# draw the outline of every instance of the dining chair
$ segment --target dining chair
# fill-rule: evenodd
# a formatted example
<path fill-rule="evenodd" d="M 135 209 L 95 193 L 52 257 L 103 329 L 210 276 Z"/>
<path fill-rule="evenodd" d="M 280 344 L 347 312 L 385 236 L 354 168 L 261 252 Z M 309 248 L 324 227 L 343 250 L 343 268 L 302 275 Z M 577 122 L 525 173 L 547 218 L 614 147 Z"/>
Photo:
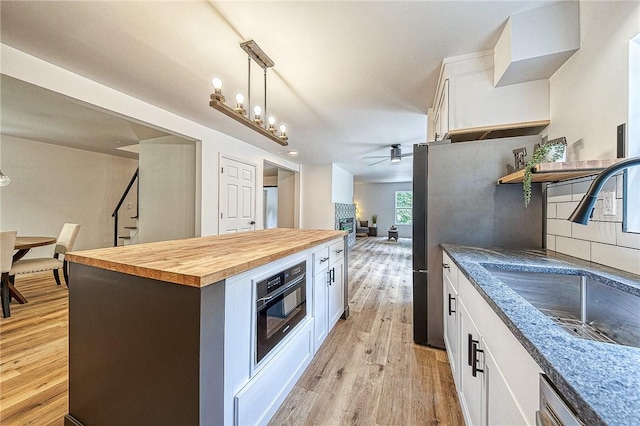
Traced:
<path fill-rule="evenodd" d="M 65 223 L 56 242 L 53 258 L 37 258 L 20 260 L 14 263 L 9 273 L 11 281 L 15 278 L 15 275 L 39 272 L 52 270 L 57 284 L 61 285 L 59 274 L 59 269 L 62 269 L 65 281 L 68 287 L 68 264 L 65 259 L 60 260 L 59 255 L 63 255 L 72 250 L 80 228 L 80 224 Z"/>
<path fill-rule="evenodd" d="M 4 319 L 10 316 L 10 308 L 9 275 L 12 265 L 14 248 L 16 239 L 17 231 L 4 231 L 0 233 L 0 258 L 1 280 L 1 287 L 0 291 L 3 315 Z"/>

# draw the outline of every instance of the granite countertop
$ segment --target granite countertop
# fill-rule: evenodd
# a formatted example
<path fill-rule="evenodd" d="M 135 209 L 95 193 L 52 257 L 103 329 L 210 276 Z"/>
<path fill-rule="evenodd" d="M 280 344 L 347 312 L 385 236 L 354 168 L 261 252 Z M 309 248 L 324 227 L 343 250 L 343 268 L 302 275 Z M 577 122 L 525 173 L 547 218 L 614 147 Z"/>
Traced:
<path fill-rule="evenodd" d="M 467 247 L 442 244 L 445 251 L 535 360 L 561 393 L 576 410 L 583 423 L 590 425 L 631 425 L 640 423 L 640 348 L 597 342 L 572 336 L 526 301 L 481 265 L 492 264 L 490 268 L 540 272 L 560 272 L 571 274 L 578 270 L 602 283 L 610 285 L 632 294 L 640 295 L 640 276 L 628 273 L 545 250 L 513 250 L 490 248 Z"/>
<path fill-rule="evenodd" d="M 142 277 L 195 287 L 202 287 L 310 248 L 346 235 L 346 231 L 286 229 L 279 228 L 221 235 L 106 248 L 72 252 L 65 255 L 67 261 Z"/>

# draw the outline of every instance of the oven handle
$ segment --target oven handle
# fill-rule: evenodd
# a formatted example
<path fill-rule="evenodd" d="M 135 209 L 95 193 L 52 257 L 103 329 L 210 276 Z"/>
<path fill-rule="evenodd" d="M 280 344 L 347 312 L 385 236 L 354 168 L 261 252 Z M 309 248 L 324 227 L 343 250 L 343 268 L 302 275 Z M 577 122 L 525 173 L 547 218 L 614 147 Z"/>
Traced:
<path fill-rule="evenodd" d="M 306 273 L 297 278 L 285 287 L 274 294 L 266 297 L 262 298 L 256 300 L 256 304 L 257 304 L 261 302 L 267 302 L 272 299 L 282 294 L 288 290 L 301 282 L 306 277 Z"/>

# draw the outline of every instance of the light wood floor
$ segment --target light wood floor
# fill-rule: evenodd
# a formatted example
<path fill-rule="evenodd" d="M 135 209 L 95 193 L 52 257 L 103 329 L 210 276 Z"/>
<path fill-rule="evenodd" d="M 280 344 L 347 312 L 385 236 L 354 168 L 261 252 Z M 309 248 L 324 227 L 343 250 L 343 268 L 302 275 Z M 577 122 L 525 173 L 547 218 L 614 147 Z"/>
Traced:
<path fill-rule="evenodd" d="M 411 313 L 411 254 L 410 239 L 387 243 L 386 238 L 363 238 L 349 254 L 351 318 L 337 324 L 304 374 L 273 419 L 270 425 L 329 425 L 348 424 L 371 425 L 462 425 L 463 421 L 445 352 L 416 345 L 412 342 Z M 56 285 L 51 272 L 17 278 L 16 286 L 30 300 L 28 305 L 11 304 L 12 318 L 0 319 L 0 425 L 63 425 L 63 417 L 68 411 L 68 293 L 66 287 Z"/>
<path fill-rule="evenodd" d="M 66 285 L 57 286 L 52 273 L 43 273 L 16 277 L 16 286 L 30 302 L 24 305 L 11 303 L 12 317 L 0 319 L 0 425 L 63 425 L 63 417 L 68 411 L 68 291 Z"/>
<path fill-rule="evenodd" d="M 339 322 L 323 344 L 312 362 L 272 420 L 269 425 L 336 425 L 341 424 L 376 425 L 464 425 L 446 353 L 442 351 L 413 344 L 412 320 L 411 240 L 401 238 L 398 243 L 381 238 L 362 238 L 351 252 L 349 257 L 350 303 L 350 318 Z"/>

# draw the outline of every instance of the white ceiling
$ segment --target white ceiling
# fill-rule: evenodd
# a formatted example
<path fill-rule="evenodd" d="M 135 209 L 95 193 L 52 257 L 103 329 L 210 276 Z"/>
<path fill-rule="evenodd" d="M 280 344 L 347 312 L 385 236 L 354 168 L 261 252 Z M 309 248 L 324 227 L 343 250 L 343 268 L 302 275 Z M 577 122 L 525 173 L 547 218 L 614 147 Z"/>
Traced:
<path fill-rule="evenodd" d="M 289 146 L 284 148 L 274 143 L 270 151 L 285 156 L 289 148 L 301 152 L 296 161 L 303 163 L 334 162 L 355 175 L 357 181 L 393 182 L 411 180 L 411 158 L 392 165 L 389 161 L 368 167 L 373 161 L 362 157 L 388 154 L 390 144 L 402 144 L 403 153 L 410 153 L 413 144 L 426 141 L 426 110 L 432 104 L 442 59 L 493 48 L 509 14 L 551 3 L 546 1 L 388 1 L 316 1 L 256 1 L 163 1 L 141 2 L 2 1 L 0 38 L 3 43 L 180 115 L 257 145 L 264 146 L 262 138 L 208 106 L 211 76 L 218 75 L 225 81 L 224 92 L 231 101 L 235 91 L 247 91 L 247 58 L 238 43 L 253 38 L 276 64 L 268 73 L 268 109 L 289 126 Z M 255 65 L 252 69 L 252 100 L 262 102 L 262 70 Z M 7 111 L 25 101 L 5 102 L 5 81 L 3 77 L 3 134 Z M 106 118 L 103 124 L 107 128 L 111 120 Z M 11 123 L 19 127 L 20 119 Z"/>

